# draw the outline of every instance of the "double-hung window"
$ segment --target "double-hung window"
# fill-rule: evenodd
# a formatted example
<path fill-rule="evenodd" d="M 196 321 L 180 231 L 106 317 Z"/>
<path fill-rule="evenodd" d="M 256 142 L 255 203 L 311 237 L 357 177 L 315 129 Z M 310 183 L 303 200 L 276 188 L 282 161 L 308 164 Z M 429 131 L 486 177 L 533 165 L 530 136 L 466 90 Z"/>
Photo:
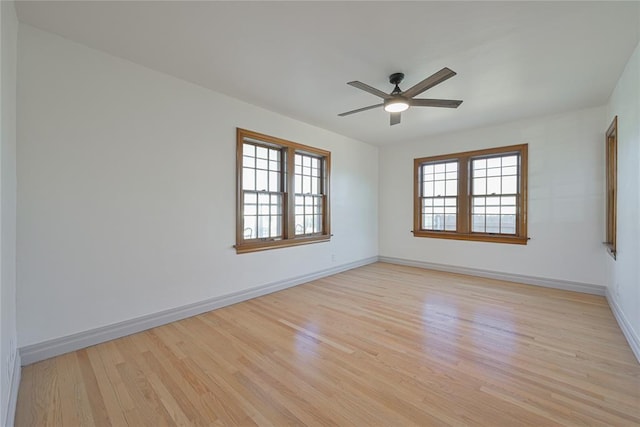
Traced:
<path fill-rule="evenodd" d="M 617 206 L 617 115 L 606 132 L 606 184 L 607 188 L 606 199 L 606 239 L 605 244 L 610 255 L 615 259 L 617 248 L 616 226 Z"/>
<path fill-rule="evenodd" d="M 420 237 L 430 237 L 526 244 L 527 240 L 526 212 L 527 144 L 414 159 L 414 235 Z"/>
<path fill-rule="evenodd" d="M 273 248 L 326 241 L 330 239 L 329 204 L 329 192 L 330 152 L 270 136 L 237 128 L 237 192 L 236 249 L 238 253 L 249 252 Z"/>

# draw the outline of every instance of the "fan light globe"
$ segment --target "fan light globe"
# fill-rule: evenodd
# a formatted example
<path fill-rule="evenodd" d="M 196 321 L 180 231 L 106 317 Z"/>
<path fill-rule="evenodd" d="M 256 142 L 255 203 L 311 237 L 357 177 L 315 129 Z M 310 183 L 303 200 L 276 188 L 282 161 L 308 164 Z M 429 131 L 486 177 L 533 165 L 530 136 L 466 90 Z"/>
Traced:
<path fill-rule="evenodd" d="M 408 109 L 409 108 L 409 104 L 404 100 L 400 99 L 398 99 L 385 104 L 384 109 L 386 111 L 392 113 L 398 112 L 402 112 Z"/>

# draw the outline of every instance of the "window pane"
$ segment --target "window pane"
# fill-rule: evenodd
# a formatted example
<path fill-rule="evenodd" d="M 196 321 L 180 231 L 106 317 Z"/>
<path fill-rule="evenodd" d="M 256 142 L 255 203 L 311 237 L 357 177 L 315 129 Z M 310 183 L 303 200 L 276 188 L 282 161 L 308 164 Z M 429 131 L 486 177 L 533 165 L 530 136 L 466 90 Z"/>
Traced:
<path fill-rule="evenodd" d="M 256 161 L 256 168 L 259 169 L 268 169 L 268 162 L 267 160 L 258 158 Z"/>
<path fill-rule="evenodd" d="M 472 231 L 475 232 L 485 232 L 485 216 L 483 215 L 473 215 L 472 218 Z"/>
<path fill-rule="evenodd" d="M 491 158 L 487 159 L 487 168 L 500 168 L 501 164 L 501 158 L 499 157 L 493 157 L 495 158 Z"/>
<path fill-rule="evenodd" d="M 486 205 L 489 206 L 499 206 L 500 204 L 500 198 L 498 197 L 487 197 L 486 200 Z"/>
<path fill-rule="evenodd" d="M 434 184 L 434 195 L 437 196 L 444 196 L 445 194 L 445 188 L 444 181 L 435 181 Z"/>
<path fill-rule="evenodd" d="M 269 158 L 271 161 L 275 161 L 275 163 L 279 163 L 280 157 L 280 151 L 275 149 L 270 149 L 269 152 Z"/>
<path fill-rule="evenodd" d="M 508 156 L 502 157 L 502 165 L 503 167 L 508 166 L 512 166 L 517 165 L 517 160 L 518 156 L 516 155 L 512 155 Z"/>
<path fill-rule="evenodd" d="M 501 198 L 501 202 L 502 206 L 506 206 L 504 205 L 511 206 L 515 206 L 516 204 L 516 197 L 514 196 L 504 196 Z"/>
<path fill-rule="evenodd" d="M 485 169 L 486 167 L 486 159 L 476 159 L 472 161 L 473 167 L 473 169 Z"/>
<path fill-rule="evenodd" d="M 502 170 L 502 175 L 517 175 L 517 167 L 515 166 L 511 166 L 509 167 L 503 167 Z"/>
<path fill-rule="evenodd" d="M 297 193 L 301 193 L 302 180 L 302 176 L 300 175 L 295 175 L 294 180 L 294 184 L 295 188 L 294 192 Z"/>
<path fill-rule="evenodd" d="M 490 177 L 488 178 L 487 179 L 487 194 L 499 194 L 501 193 L 500 188 L 500 177 Z"/>
<path fill-rule="evenodd" d="M 486 232 L 489 233 L 499 233 L 500 231 L 500 216 L 498 215 L 486 215 Z"/>
<path fill-rule="evenodd" d="M 517 176 L 505 176 L 507 177 L 502 177 L 502 185 L 503 189 L 502 193 L 505 194 L 516 194 L 517 192 Z"/>
<path fill-rule="evenodd" d="M 256 148 L 256 157 L 262 159 L 268 159 L 268 149 L 264 147 L 258 146 Z"/>
<path fill-rule="evenodd" d="M 445 218 L 445 230 L 450 231 L 455 231 L 456 229 L 456 215 L 454 214 L 447 214 Z"/>
<path fill-rule="evenodd" d="M 486 194 L 486 178 L 474 178 L 473 181 L 473 185 L 472 194 L 477 195 L 482 195 Z"/>
<path fill-rule="evenodd" d="M 246 156 L 254 157 L 255 155 L 255 146 L 252 144 L 245 144 L 247 143 L 243 144 L 243 155 Z"/>
<path fill-rule="evenodd" d="M 279 236 L 282 234 L 281 231 L 281 217 L 279 216 L 272 216 L 271 219 L 271 231 L 270 235 L 273 236 Z"/>
<path fill-rule="evenodd" d="M 457 180 L 455 181 L 446 181 L 446 195 L 449 196 L 453 196 L 457 195 Z"/>
<path fill-rule="evenodd" d="M 495 177 L 501 175 L 501 168 L 487 168 L 486 171 L 487 176 Z"/>
<path fill-rule="evenodd" d="M 266 191 L 268 188 L 268 178 L 267 171 L 263 170 L 256 170 L 256 185 L 255 189 L 259 191 Z"/>
<path fill-rule="evenodd" d="M 245 167 L 254 168 L 255 166 L 255 158 L 253 157 L 243 156 L 243 166 Z"/>
<path fill-rule="evenodd" d="M 269 191 L 271 191 L 275 192 L 281 190 L 279 189 L 280 179 L 279 181 L 280 176 L 279 172 L 269 172 Z"/>
<path fill-rule="evenodd" d="M 243 190 L 255 190 L 255 173 L 254 169 L 243 168 L 243 179 L 242 177 Z"/>
<path fill-rule="evenodd" d="M 428 197 L 433 197 L 434 195 L 434 187 L 433 182 L 428 182 L 423 184 L 423 196 Z"/>
<path fill-rule="evenodd" d="M 244 207 L 244 214 L 245 216 L 250 215 L 252 216 L 257 214 L 257 206 L 252 204 L 250 206 L 249 204 L 245 204 Z"/>
<path fill-rule="evenodd" d="M 253 239 L 257 238 L 257 216 L 253 215 L 245 215 L 243 224 L 244 228 L 244 239 Z"/>

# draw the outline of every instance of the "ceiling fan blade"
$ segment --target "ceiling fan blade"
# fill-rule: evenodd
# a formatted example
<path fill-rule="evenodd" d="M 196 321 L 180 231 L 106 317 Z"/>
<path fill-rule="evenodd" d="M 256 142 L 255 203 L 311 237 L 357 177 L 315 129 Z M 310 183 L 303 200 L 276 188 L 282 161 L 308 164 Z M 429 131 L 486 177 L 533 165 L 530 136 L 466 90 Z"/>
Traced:
<path fill-rule="evenodd" d="M 388 99 L 392 96 L 380 90 L 358 81 L 352 81 L 347 83 L 347 84 L 367 92 L 384 99 Z"/>
<path fill-rule="evenodd" d="M 411 99 L 408 103 L 412 106 L 429 107 L 457 108 L 463 101 L 459 100 L 429 99 Z"/>
<path fill-rule="evenodd" d="M 450 69 L 446 67 L 439 71 L 410 88 L 402 93 L 402 96 L 409 98 L 416 96 L 430 88 L 441 83 L 450 78 L 456 75 L 456 73 Z"/>
<path fill-rule="evenodd" d="M 392 126 L 396 124 L 399 124 L 401 120 L 401 113 L 399 112 L 395 113 L 391 113 L 390 116 L 390 126 Z"/>
<path fill-rule="evenodd" d="M 361 108 L 338 114 L 338 116 L 342 116 L 341 117 L 360 112 L 364 111 L 383 106 L 385 104 L 375 104 L 377 105 L 373 105 Z"/>

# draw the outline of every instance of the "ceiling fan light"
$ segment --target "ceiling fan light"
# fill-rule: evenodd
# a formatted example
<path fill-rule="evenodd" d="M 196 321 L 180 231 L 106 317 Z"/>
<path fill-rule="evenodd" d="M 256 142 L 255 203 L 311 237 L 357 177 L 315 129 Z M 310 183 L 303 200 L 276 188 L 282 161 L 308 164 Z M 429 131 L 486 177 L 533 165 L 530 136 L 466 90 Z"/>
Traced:
<path fill-rule="evenodd" d="M 409 108 L 409 106 L 408 102 L 403 99 L 397 99 L 387 102 L 384 106 L 384 110 L 391 113 L 399 112 L 403 112 Z"/>

